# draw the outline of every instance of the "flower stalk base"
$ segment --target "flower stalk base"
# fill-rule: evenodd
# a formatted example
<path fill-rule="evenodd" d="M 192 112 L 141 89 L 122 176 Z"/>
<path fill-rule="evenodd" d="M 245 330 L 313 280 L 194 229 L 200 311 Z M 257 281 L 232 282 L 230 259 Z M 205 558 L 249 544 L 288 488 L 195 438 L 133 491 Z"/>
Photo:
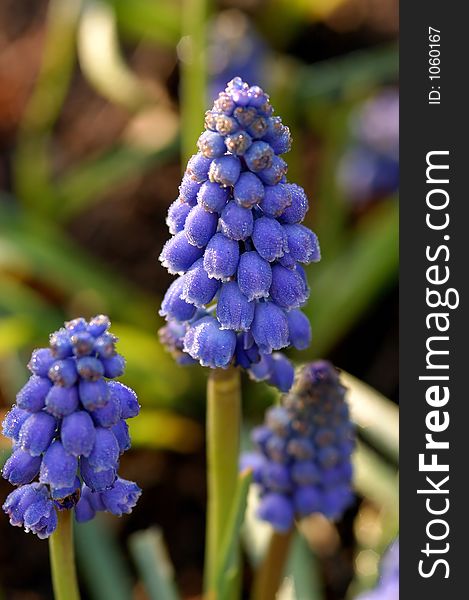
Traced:
<path fill-rule="evenodd" d="M 80 600 L 75 564 L 73 537 L 73 522 L 72 511 L 68 510 L 58 511 L 58 525 L 56 530 L 49 539 L 50 560 L 54 594 L 55 600 Z"/>
<path fill-rule="evenodd" d="M 225 531 L 232 504 L 235 497 L 238 477 L 238 469 L 241 410 L 241 394 L 240 373 L 239 369 L 233 367 L 225 370 L 217 369 L 212 371 L 209 376 L 207 391 L 207 466 L 208 470 L 207 481 L 208 490 L 207 529 L 205 584 L 207 591 L 213 592 L 216 583 L 217 565 L 220 558 Z"/>
<path fill-rule="evenodd" d="M 265 558 L 258 571 L 255 582 L 252 600 L 275 600 L 277 593 L 282 581 L 285 564 L 287 560 L 293 535 L 293 529 L 285 533 L 273 532 Z"/>

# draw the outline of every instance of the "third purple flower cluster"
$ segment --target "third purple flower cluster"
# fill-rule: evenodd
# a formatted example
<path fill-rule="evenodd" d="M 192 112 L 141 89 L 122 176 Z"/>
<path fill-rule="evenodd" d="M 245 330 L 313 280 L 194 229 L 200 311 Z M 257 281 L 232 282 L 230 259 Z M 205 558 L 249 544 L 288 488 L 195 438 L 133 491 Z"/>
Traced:
<path fill-rule="evenodd" d="M 262 495 L 257 515 L 279 531 L 287 531 L 292 527 L 295 518 L 301 518 L 318 512 L 330 519 L 338 519 L 353 501 L 351 456 L 355 446 L 355 433 L 345 398 L 345 389 L 334 366 L 326 360 L 305 364 L 298 372 L 290 392 L 282 396 L 281 404 L 267 410 L 265 424 L 253 430 L 252 437 L 257 452 L 244 454 L 241 466 L 253 467 L 254 479 L 259 486 Z"/>

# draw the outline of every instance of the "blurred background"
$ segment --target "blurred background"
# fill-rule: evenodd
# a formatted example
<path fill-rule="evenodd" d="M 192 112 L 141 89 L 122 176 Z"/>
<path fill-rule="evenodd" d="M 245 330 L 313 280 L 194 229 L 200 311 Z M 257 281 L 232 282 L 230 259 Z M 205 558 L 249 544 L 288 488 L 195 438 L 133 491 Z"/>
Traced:
<path fill-rule="evenodd" d="M 397 387 L 398 157 L 398 0 L 379 0 L 2 0 L 0 7 L 0 418 L 5 414 L 27 377 L 26 366 L 32 348 L 47 344 L 48 334 L 69 318 L 109 313 L 128 364 L 124 380 L 139 393 L 142 415 L 131 424 L 133 448 L 123 459 L 122 476 L 136 480 L 145 491 L 133 514 L 120 520 L 105 518 L 77 527 L 77 549 L 84 599 L 109 600 L 153 598 L 143 555 L 164 542 L 182 598 L 201 597 L 205 517 L 204 388 L 206 375 L 199 367 L 179 368 L 157 340 L 159 302 L 171 278 L 156 260 L 168 234 L 164 219 L 168 207 L 176 197 L 181 174 L 203 127 L 203 114 L 219 91 L 236 75 L 267 90 L 277 113 L 293 132 L 293 150 L 286 156 L 290 181 L 303 185 L 311 202 L 306 224 L 318 233 L 324 259 L 308 271 L 312 297 L 306 309 L 314 330 L 312 348 L 292 357 L 299 362 L 324 357 L 375 389 L 356 383 L 359 394 L 369 397 L 382 428 L 387 415 L 396 418 Z M 357 456 L 357 503 L 336 526 L 315 518 L 307 521 L 294 545 L 282 597 L 302 600 L 351 598 L 376 578 L 379 554 L 397 531 L 396 438 L 368 424 L 359 410 L 360 447 Z M 0 518 L 0 600 L 44 600 L 52 598 L 46 543 L 11 526 L 2 511 Z M 245 379 L 243 396 L 246 429 L 259 422 L 275 395 L 272 388 Z M 256 554 L 247 542 L 243 587 L 249 590 Z M 245 539 L 263 538 L 256 524 L 248 523 Z M 0 436 L 0 463 L 8 457 L 9 443 Z M 10 484 L 0 480 L 0 503 L 10 491 Z"/>

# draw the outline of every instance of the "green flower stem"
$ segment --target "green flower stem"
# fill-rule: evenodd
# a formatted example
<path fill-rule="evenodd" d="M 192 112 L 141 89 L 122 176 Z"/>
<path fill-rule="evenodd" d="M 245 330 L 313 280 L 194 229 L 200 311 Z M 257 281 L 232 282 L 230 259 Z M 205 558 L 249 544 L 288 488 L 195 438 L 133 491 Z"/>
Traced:
<path fill-rule="evenodd" d="M 51 568 L 55 600 L 80 600 L 75 564 L 73 537 L 73 520 L 72 511 L 68 510 L 58 511 L 58 525 L 56 530 L 49 539 L 49 544 Z"/>
<path fill-rule="evenodd" d="M 178 52 L 180 61 L 181 83 L 181 126 L 182 158 L 183 166 L 196 149 L 196 143 L 203 127 L 203 116 L 207 107 L 206 84 L 207 79 L 206 66 L 207 61 L 206 56 L 207 49 L 206 30 L 208 17 L 212 0 L 184 0 L 182 6 L 182 36 Z"/>
<path fill-rule="evenodd" d="M 255 600 L 274 600 L 281 583 L 292 540 L 293 528 L 289 532 L 283 533 L 273 532 L 265 558 L 260 566 L 255 579 L 252 598 Z"/>
<path fill-rule="evenodd" d="M 216 369 L 209 374 L 207 393 L 207 477 L 208 493 L 205 577 L 205 588 L 212 593 L 216 586 L 217 567 L 221 555 L 225 532 L 236 493 L 238 477 L 238 467 L 240 436 L 241 400 L 240 371 L 232 367 L 226 370 Z"/>

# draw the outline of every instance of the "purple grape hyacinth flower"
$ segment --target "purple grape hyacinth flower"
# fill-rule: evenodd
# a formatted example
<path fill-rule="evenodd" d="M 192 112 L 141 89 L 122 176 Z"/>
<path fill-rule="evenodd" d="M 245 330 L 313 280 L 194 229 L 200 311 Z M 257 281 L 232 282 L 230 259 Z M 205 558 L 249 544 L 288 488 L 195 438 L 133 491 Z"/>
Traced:
<path fill-rule="evenodd" d="M 259 485 L 261 497 L 258 512 L 259 518 L 268 522 L 278 531 L 288 531 L 292 526 L 295 518 L 301 518 L 314 513 L 321 513 L 331 519 L 338 519 L 353 501 L 351 456 L 354 446 L 354 429 L 349 418 L 348 407 L 345 401 L 345 388 L 341 385 L 337 370 L 325 360 L 305 365 L 298 371 L 291 391 L 282 397 L 281 404 L 267 411 L 264 425 L 253 430 L 252 437 L 257 452 L 243 456 L 242 465 L 253 467 L 253 479 Z M 274 360 L 275 354 L 265 357 Z"/>
<path fill-rule="evenodd" d="M 3 420 L 3 434 L 12 439 L 14 451 L 3 467 L 3 477 L 19 487 L 6 498 L 3 509 L 9 515 L 11 524 L 32 532 L 42 539 L 50 536 L 57 527 L 57 510 L 75 509 L 77 520 L 82 520 L 88 494 L 104 496 L 93 504 L 92 518 L 97 510 L 107 511 L 120 516 L 131 511 L 142 491 L 135 483 L 118 478 L 119 456 L 131 446 L 126 421 L 139 413 L 138 399 L 133 390 L 113 379 L 123 373 L 126 361 L 115 350 L 116 337 L 109 333 L 110 322 L 106 316 L 100 315 L 87 322 L 84 318 L 75 319 L 50 336 L 50 347 L 34 350 L 28 366 L 33 375 L 17 395 L 17 402 Z M 39 482 L 32 481 L 39 475 Z"/>
<path fill-rule="evenodd" d="M 275 116 L 267 95 L 257 86 L 250 86 L 236 76 L 218 97 L 205 119 L 205 129 L 198 141 L 199 152 L 190 158 L 179 191 L 179 196 L 169 208 L 167 222 L 172 237 L 162 249 L 160 260 L 170 273 L 179 275 L 166 292 L 159 312 L 168 322 L 160 331 L 160 338 L 181 364 L 199 363 L 212 368 L 226 368 L 232 365 L 245 368 L 254 379 L 266 381 L 286 392 L 293 382 L 293 367 L 285 355 L 275 352 L 292 346 L 302 350 L 309 345 L 312 336 L 308 319 L 301 311 L 310 294 L 302 266 L 321 260 L 317 236 L 301 223 L 308 209 L 308 201 L 304 189 L 286 180 L 287 164 L 279 155 L 290 150 L 290 133 L 279 117 Z"/>

